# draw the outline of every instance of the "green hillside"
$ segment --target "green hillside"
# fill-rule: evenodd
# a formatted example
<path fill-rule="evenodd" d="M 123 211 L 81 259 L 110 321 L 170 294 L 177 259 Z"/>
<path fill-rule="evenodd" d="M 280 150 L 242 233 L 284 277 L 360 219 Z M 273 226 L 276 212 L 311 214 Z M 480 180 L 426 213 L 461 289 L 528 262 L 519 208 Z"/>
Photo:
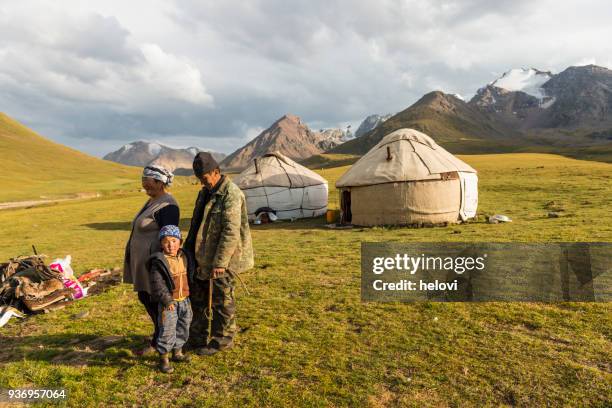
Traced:
<path fill-rule="evenodd" d="M 357 161 L 361 157 L 357 155 L 345 154 L 337 154 L 321 153 L 323 154 L 314 155 L 309 158 L 302 161 L 299 163 L 305 166 L 312 169 L 317 169 L 337 167 L 351 165 Z"/>
<path fill-rule="evenodd" d="M 430 136 L 439 144 L 452 153 L 469 154 L 499 152 L 512 152 L 521 144 L 520 135 L 514 131 L 492 121 L 485 115 L 454 96 L 435 91 L 425 95 L 418 101 L 403 111 L 393 116 L 376 128 L 364 135 L 340 145 L 330 151 L 330 153 L 338 153 L 362 155 L 372 148 L 386 135 L 400 128 L 413 128 L 423 132 Z"/>
<path fill-rule="evenodd" d="M 140 175 L 138 169 L 102 160 L 53 142 L 39 135 L 5 114 L 0 112 L 0 156 L 3 162 L 3 169 L 0 173 L 0 202 L 54 198 L 82 193 L 100 192 L 119 189 L 133 189 L 139 186 Z"/>

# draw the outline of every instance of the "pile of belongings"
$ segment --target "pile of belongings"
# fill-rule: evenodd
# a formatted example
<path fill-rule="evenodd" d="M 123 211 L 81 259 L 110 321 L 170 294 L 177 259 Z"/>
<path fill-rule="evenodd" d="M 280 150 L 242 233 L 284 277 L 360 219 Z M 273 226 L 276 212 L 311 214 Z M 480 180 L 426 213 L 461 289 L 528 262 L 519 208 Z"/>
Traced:
<path fill-rule="evenodd" d="M 0 302 L 5 305 L 10 305 L 18 309 L 35 312 L 43 309 L 57 302 L 73 298 L 73 289 L 65 287 L 62 272 L 58 270 L 49 268 L 44 261 L 44 256 L 35 255 L 13 258 L 8 263 L 0 264 Z"/>
<path fill-rule="evenodd" d="M 70 264 L 71 258 L 58 259 L 48 265 L 44 261 L 46 255 L 33 255 L 12 258 L 6 263 L 0 263 L 0 327 L 7 323 L 10 318 L 14 316 L 22 318 L 27 314 L 53 311 L 64 307 L 66 303 L 92 294 L 99 293 L 121 282 L 121 271 L 118 267 L 112 270 L 102 269 L 95 269 L 81 275 L 78 279 L 74 277 Z"/>

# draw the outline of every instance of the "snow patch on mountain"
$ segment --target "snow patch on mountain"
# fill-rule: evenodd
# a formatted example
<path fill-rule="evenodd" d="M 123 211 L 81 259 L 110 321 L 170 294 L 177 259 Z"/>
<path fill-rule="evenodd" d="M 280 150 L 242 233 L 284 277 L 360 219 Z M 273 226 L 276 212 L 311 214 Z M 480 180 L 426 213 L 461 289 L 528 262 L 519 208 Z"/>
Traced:
<path fill-rule="evenodd" d="M 540 105 L 541 108 L 546 109 L 553 105 L 555 103 L 556 99 L 555 97 L 552 97 L 547 100 L 543 101 L 542 102 Z"/>
<path fill-rule="evenodd" d="M 388 114 L 384 115 L 373 114 L 368 116 L 362 121 L 354 135 L 354 138 L 357 138 L 372 130 L 384 122 L 392 116 L 392 114 Z"/>
<path fill-rule="evenodd" d="M 162 147 L 160 144 L 156 143 L 150 143 L 148 146 L 148 152 L 153 156 L 158 156 L 161 151 Z"/>
<path fill-rule="evenodd" d="M 501 77 L 490 83 L 490 85 L 510 91 L 521 91 L 542 100 L 546 96 L 541 86 L 548 81 L 553 75 L 549 72 L 545 72 L 532 68 L 527 69 L 521 68 L 519 69 L 512 69 L 501 76 Z"/>

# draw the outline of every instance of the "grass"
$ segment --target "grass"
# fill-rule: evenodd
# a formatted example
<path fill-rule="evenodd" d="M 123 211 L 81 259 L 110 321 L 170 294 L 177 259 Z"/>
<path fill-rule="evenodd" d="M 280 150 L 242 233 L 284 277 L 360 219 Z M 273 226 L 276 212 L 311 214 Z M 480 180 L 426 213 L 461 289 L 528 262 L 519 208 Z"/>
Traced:
<path fill-rule="evenodd" d="M 318 169 L 338 167 L 346 166 L 350 166 L 360 158 L 360 156 L 348 154 L 343 154 L 323 153 L 321 154 L 314 155 L 300 163 L 301 164 L 312 169 Z"/>
<path fill-rule="evenodd" d="M 189 365 L 178 365 L 173 375 L 158 374 L 154 359 L 138 359 L 131 352 L 150 332 L 150 324 L 129 285 L 121 285 L 104 294 L 73 303 L 64 310 L 11 323 L 0 330 L 1 388 L 32 386 L 69 389 L 68 406 L 134 405 L 181 406 L 403 406 L 426 407 L 467 406 L 611 406 L 612 312 L 611 304 L 565 303 L 551 304 L 519 303 L 454 304 L 450 303 L 381 304 L 360 302 L 360 241 L 612 241 L 612 165 L 541 154 L 505 154 L 461 157 L 480 172 L 479 220 L 467 224 L 438 228 L 414 229 L 383 227 L 334 231 L 323 228 L 323 218 L 253 227 L 252 231 L 256 254 L 256 268 L 243 276 L 252 296 L 237 288 L 238 322 L 243 330 L 234 349 L 209 358 L 195 357 Z M 129 234 L 129 222 L 145 200 L 143 193 L 127 192 L 94 199 L 0 212 L 4 233 L 0 239 L 0 260 L 29 251 L 31 243 L 52 257 L 72 254 L 75 270 L 80 272 L 92 267 L 121 265 L 124 244 Z M 186 231 L 197 187 L 186 182 L 173 189 L 182 209 L 181 228 Z M 330 207 L 338 206 L 333 183 L 349 166 L 321 169 L 320 173 L 330 181 Z M 481 222 L 486 214 L 508 214 L 514 222 L 494 225 Z M 551 200 L 564 216 L 557 218 L 546 217 Z M 74 319 L 83 310 L 91 312 L 83 319 Z"/>

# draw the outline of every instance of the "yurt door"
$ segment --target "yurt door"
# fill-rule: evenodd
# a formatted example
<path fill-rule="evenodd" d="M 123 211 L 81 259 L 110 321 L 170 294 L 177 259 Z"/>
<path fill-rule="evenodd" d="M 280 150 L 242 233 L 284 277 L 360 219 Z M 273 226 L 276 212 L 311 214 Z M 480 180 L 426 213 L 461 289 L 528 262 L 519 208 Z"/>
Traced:
<path fill-rule="evenodd" d="M 341 201 L 340 205 L 341 209 L 341 224 L 349 224 L 352 222 L 351 203 L 351 195 L 350 190 L 343 190 L 341 193 Z"/>
<path fill-rule="evenodd" d="M 474 173 L 459 172 L 461 184 L 461 204 L 460 215 L 463 221 L 476 216 L 476 214 L 478 203 L 478 176 Z"/>

